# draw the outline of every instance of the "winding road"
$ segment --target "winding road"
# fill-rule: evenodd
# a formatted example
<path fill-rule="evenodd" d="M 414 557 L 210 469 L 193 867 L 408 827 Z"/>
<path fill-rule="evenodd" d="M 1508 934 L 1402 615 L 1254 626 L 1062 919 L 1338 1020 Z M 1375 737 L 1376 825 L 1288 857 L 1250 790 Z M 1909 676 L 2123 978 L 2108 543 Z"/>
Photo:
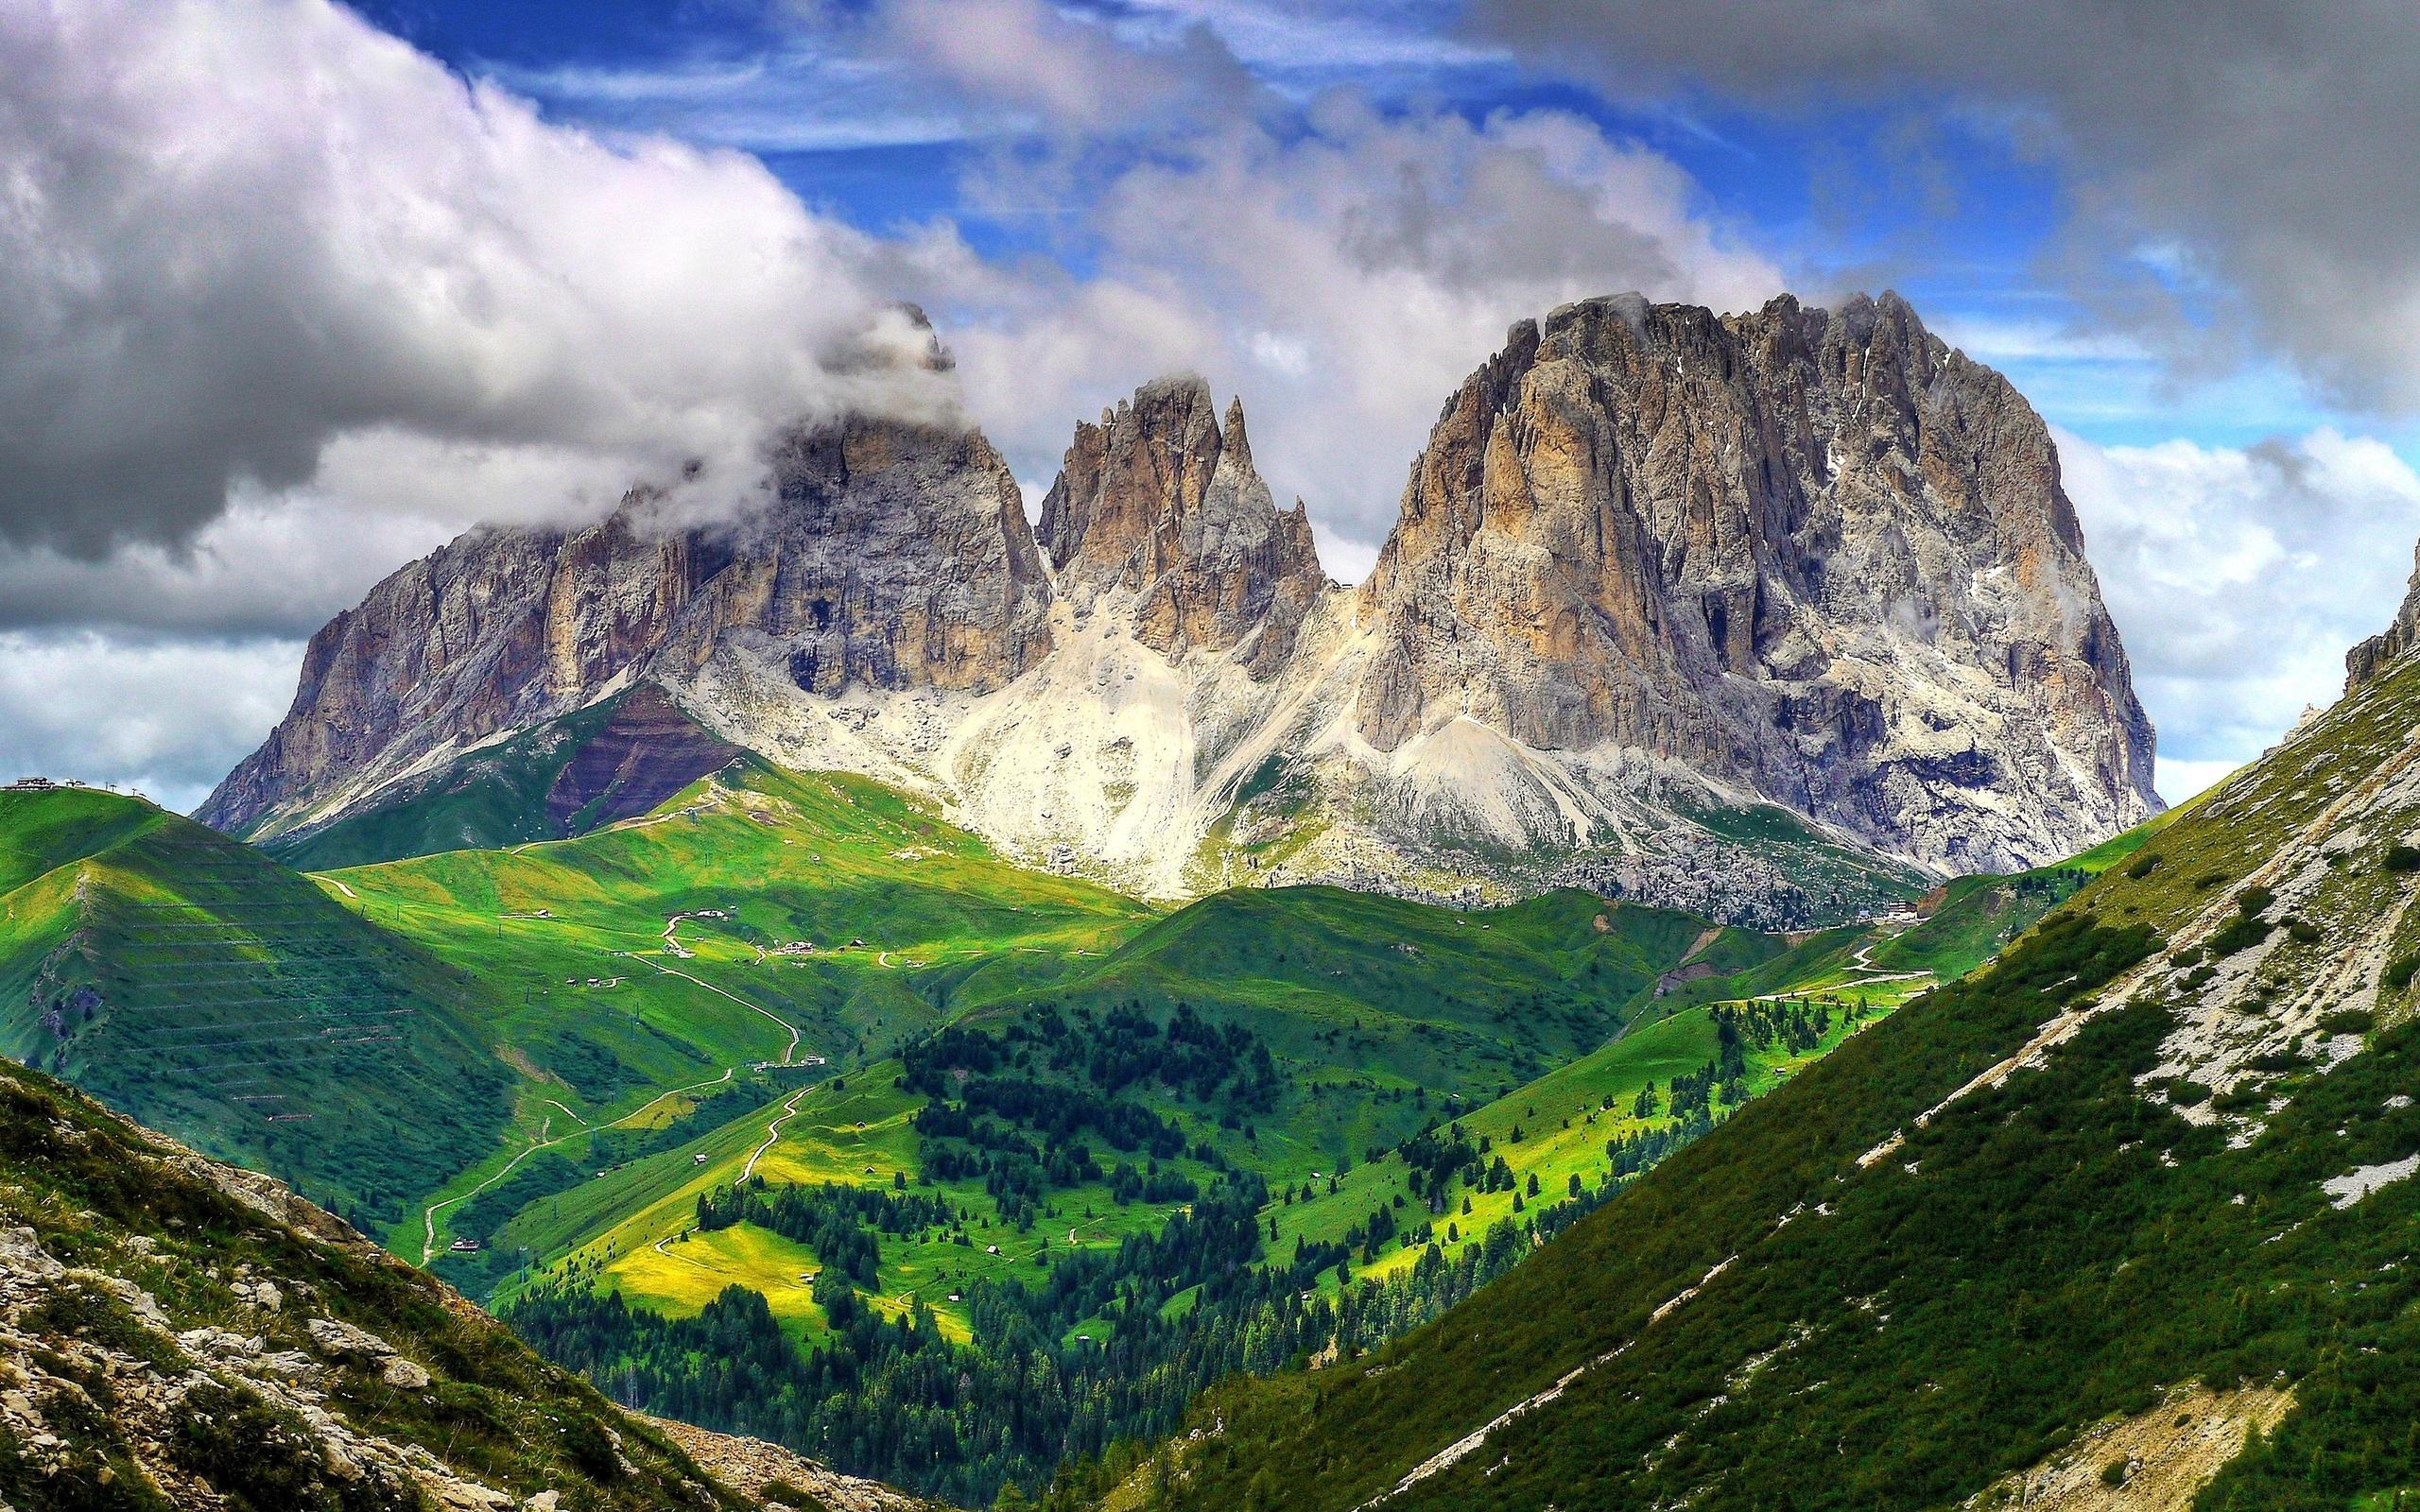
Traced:
<path fill-rule="evenodd" d="M 458 1195 L 433 1203 L 424 1209 L 423 1266 L 432 1264 L 438 1250 L 437 1217 L 441 1212 L 472 1199 L 504 1179 L 524 1160 L 542 1150 L 592 1134 L 596 1129 L 562 1102 L 547 1097 L 543 1100 L 580 1125 L 577 1131 L 550 1139 L 551 1114 L 547 1115 L 529 1143 L 489 1178 Z M 646 964 L 666 974 L 679 977 L 763 1016 L 787 1032 L 789 1040 L 777 1064 L 794 1066 L 802 1037 L 798 1026 L 756 1004 L 712 984 L 632 952 L 614 952 L 617 955 Z M 759 1160 L 778 1142 L 780 1126 L 792 1116 L 811 1085 L 799 1088 L 785 1102 L 779 1113 L 767 1124 L 767 1139 L 749 1158 L 741 1180 L 752 1177 Z M 732 1081 L 740 1066 L 726 1067 L 719 1076 L 663 1092 L 603 1127 L 625 1126 L 668 1098 Z"/>

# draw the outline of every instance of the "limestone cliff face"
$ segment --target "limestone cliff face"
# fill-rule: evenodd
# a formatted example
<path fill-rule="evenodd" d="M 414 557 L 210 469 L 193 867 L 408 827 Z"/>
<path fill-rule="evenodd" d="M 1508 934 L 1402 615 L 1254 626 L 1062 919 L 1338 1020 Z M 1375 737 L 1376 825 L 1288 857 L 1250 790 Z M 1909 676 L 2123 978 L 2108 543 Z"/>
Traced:
<path fill-rule="evenodd" d="M 932 794 L 1008 852 L 1168 897 L 1247 881 L 1325 881 L 1458 897 L 1579 882 L 1770 924 L 1840 917 L 1944 872 L 2043 865 L 2152 813 L 2152 742 L 2041 421 L 2004 380 L 1935 340 L 1905 303 L 1890 296 L 1823 312 L 1785 299 L 1736 318 L 1628 298 L 1585 301 L 1526 323 L 1454 393 L 1410 472 L 1398 522 L 1367 585 L 1326 584 L 1302 505 L 1282 512 L 1256 469 L 1240 405 L 1220 416 L 1201 379 L 1160 379 L 1076 432 L 1031 533 L 1010 469 L 977 432 L 859 421 L 793 434 L 772 456 L 770 502 L 735 526 L 670 528 L 652 495 L 588 531 L 478 531 L 393 576 L 313 640 L 293 713 L 201 811 L 210 823 L 260 834 L 318 825 L 483 742 L 650 681 L 717 737 L 796 768 L 846 768 Z"/>
<path fill-rule="evenodd" d="M 2420 550 L 2415 550 L 2415 568 L 2406 594 L 2394 620 L 2385 630 L 2352 646 L 2346 654 L 2347 679 L 2345 693 L 2350 696 L 2371 683 L 2390 665 L 2420 644 Z"/>
<path fill-rule="evenodd" d="M 1620 298 L 1579 303 L 1521 326 L 1451 400 L 1412 472 L 1397 525 L 1361 598 L 1382 642 L 1354 696 L 1355 729 L 1375 751 L 1393 753 L 1469 720 L 1542 752 L 1621 751 L 1685 767 L 1931 866 L 1973 869 L 2039 864 L 2152 813 L 2152 735 L 2089 565 L 2046 426 L 2005 380 L 1931 337 L 1905 302 L 1890 295 L 1826 313 L 1784 298 L 1743 317 Z"/>
<path fill-rule="evenodd" d="M 1271 677 L 1290 654 L 1303 619 L 1324 584 L 1305 506 L 1281 513 L 1253 462 L 1240 400 L 1232 403 L 1221 426 L 1207 384 L 1188 376 L 1159 379 L 1103 415 L 1098 425 L 1080 421 L 1061 472 L 1043 503 L 1040 530 L 1065 596 L 1085 610 L 1106 595 L 1132 617 L 1137 640 L 1174 658 L 1195 649 L 1226 651 L 1253 637 L 1250 664 L 1256 678 Z"/>
<path fill-rule="evenodd" d="M 696 586 L 700 565 L 691 540 L 649 536 L 634 525 L 635 499 L 610 521 L 579 532 L 478 529 L 397 572 L 317 633 L 308 644 L 293 709 L 262 747 L 222 782 L 197 816 L 222 829 L 240 830 L 268 812 L 312 799 L 362 773 L 401 773 L 413 760 L 441 747 L 472 745 L 580 706 L 625 666 L 657 644 Z"/>
<path fill-rule="evenodd" d="M 667 677 L 684 678 L 732 640 L 780 657 L 798 690 L 825 696 L 849 687 L 883 691 L 928 688 L 982 694 L 1016 679 L 1049 647 L 1047 581 L 1011 471 L 978 431 L 949 432 L 859 421 L 790 438 L 774 457 L 775 504 L 722 541 L 722 560 L 671 629 L 658 662 Z"/>
<path fill-rule="evenodd" d="M 197 816 L 228 831 L 289 827 L 444 756 L 581 707 L 641 677 L 680 681 L 730 644 L 778 662 L 799 690 L 936 688 L 982 693 L 1012 680 L 1048 648 L 1047 581 L 1011 472 L 980 434 L 863 421 L 791 435 L 773 458 L 771 504 L 742 522 L 673 529 L 661 521 L 659 496 L 635 492 L 609 521 L 579 532 L 479 529 L 396 573 L 312 638 L 293 709 L 264 744 L 218 786 Z"/>

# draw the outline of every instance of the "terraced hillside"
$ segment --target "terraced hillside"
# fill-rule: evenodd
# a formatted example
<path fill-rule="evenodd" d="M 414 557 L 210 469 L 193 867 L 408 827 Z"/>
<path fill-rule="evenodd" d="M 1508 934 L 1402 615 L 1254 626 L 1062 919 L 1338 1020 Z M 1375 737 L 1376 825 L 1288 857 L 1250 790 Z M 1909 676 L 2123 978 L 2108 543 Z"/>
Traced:
<path fill-rule="evenodd" d="M 2385 1508 L 2420 1490 L 2420 1375 L 2411 1368 L 2420 1314 L 2409 1252 L 2420 1213 L 2420 663 L 2407 660 L 2160 830 L 1973 977 L 1924 995 L 1642 1177 L 1497 1282 L 1427 1326 L 1357 1358 L 1213 1391 L 1181 1437 L 1140 1471 L 1069 1482 L 1065 1499 L 1115 1507 L 1496 1508 L 1656 1505 L 1876 1509 L 2053 1503 L 2075 1507 Z"/>
<path fill-rule="evenodd" d="M 64 1076 L 130 1114 L 167 1128 L 212 1155 L 282 1174 L 317 1197 L 375 1228 L 406 1220 L 417 1196 L 451 1175 L 462 1150 L 501 1137 L 511 1076 L 489 1051 L 485 1031 L 496 1000 L 480 979 L 358 918 L 337 897 L 246 847 L 138 799 L 87 789 L 0 792 L 0 1052 Z"/>

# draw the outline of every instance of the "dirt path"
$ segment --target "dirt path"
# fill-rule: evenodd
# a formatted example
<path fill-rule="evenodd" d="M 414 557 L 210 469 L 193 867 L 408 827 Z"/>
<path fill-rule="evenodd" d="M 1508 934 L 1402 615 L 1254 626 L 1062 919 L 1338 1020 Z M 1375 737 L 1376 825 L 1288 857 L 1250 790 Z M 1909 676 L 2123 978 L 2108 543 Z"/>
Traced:
<path fill-rule="evenodd" d="M 757 1163 L 778 1142 L 780 1126 L 795 1114 L 798 1104 L 811 1088 L 811 1084 L 796 1091 L 785 1103 L 780 1113 L 768 1124 L 766 1140 L 751 1155 L 744 1168 L 740 1180 L 744 1182 L 753 1176 Z"/>
<path fill-rule="evenodd" d="M 553 1098 L 544 1101 L 582 1125 L 577 1132 L 550 1138 L 551 1115 L 544 1121 L 527 1147 L 520 1151 L 492 1177 L 461 1194 L 429 1205 L 424 1211 L 424 1267 L 433 1263 L 437 1250 L 437 1217 L 441 1212 L 472 1199 L 504 1179 L 526 1159 L 543 1149 L 586 1136 L 595 1130 L 579 1114 Z M 641 961 L 665 973 L 677 976 L 746 1006 L 786 1029 L 791 1037 L 779 1064 L 793 1065 L 802 1036 L 797 1026 L 764 1008 L 711 984 L 632 953 L 616 952 L 630 959 Z M 738 1065 L 726 1068 L 719 1076 L 663 1092 L 605 1127 L 617 1127 L 628 1124 L 668 1098 L 734 1080 Z M 802 1087 L 786 1101 L 782 1113 L 769 1124 L 766 1144 L 752 1156 L 745 1175 L 752 1175 L 757 1160 L 777 1141 L 779 1125 L 794 1111 L 798 1101 L 809 1088 Z"/>
<path fill-rule="evenodd" d="M 616 953 L 648 965 L 663 973 L 682 978 L 741 1005 L 769 1020 L 789 1033 L 789 1041 L 778 1063 L 784 1066 L 793 1065 L 801 1039 L 801 1032 L 796 1025 L 759 1005 L 689 973 L 664 965 L 648 957 L 633 953 Z"/>

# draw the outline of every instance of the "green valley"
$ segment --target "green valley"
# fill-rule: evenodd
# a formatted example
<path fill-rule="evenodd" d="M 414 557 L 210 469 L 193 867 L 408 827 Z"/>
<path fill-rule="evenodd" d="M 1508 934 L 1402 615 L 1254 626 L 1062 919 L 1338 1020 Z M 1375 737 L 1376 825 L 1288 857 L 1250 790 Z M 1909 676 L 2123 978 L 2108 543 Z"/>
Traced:
<path fill-rule="evenodd" d="M 1371 1349 L 1467 1296 L 1645 1169 L 1789 1079 L 1991 940 L 2027 924 L 2078 879 L 2062 871 L 1947 888 L 1926 918 L 1781 936 L 1564 889 L 1505 907 L 1460 909 L 1319 886 L 1223 892 L 1171 912 L 1003 861 L 925 802 L 870 782 L 732 757 L 650 810 L 571 837 L 410 855 L 305 876 L 132 800 L 79 789 L 11 796 L 9 939 L 32 1043 L 64 1073 L 219 1152 L 275 1170 L 354 1211 L 394 1247 L 499 1307 L 544 1348 L 653 1409 L 809 1448 L 845 1467 L 969 1500 L 1046 1481 L 1063 1459 L 1172 1430 L 1200 1388 L 1323 1348 Z M 112 921 L 137 879 L 199 918 L 284 921 L 225 948 L 309 998 L 339 971 L 410 1004 L 409 1031 L 280 1088 L 362 1111 L 300 1121 L 196 1076 L 195 1036 L 127 1037 L 147 1016 L 194 1015 L 201 980 Z M 1016 1435 L 964 1439 L 966 1403 L 933 1392 L 925 1360 L 953 1359 L 976 1396 L 1040 1376 L 1054 1385 Z M 693 1377 L 666 1330 L 716 1331 L 791 1386 L 766 1401 Z M 85 1027 L 60 960 L 86 962 L 103 1004 Z M 904 1413 L 928 1426 L 903 1438 L 873 1426 Z M 437 1047 L 450 1082 L 415 1069 Z M 529 814 L 537 786 L 497 810 Z"/>

